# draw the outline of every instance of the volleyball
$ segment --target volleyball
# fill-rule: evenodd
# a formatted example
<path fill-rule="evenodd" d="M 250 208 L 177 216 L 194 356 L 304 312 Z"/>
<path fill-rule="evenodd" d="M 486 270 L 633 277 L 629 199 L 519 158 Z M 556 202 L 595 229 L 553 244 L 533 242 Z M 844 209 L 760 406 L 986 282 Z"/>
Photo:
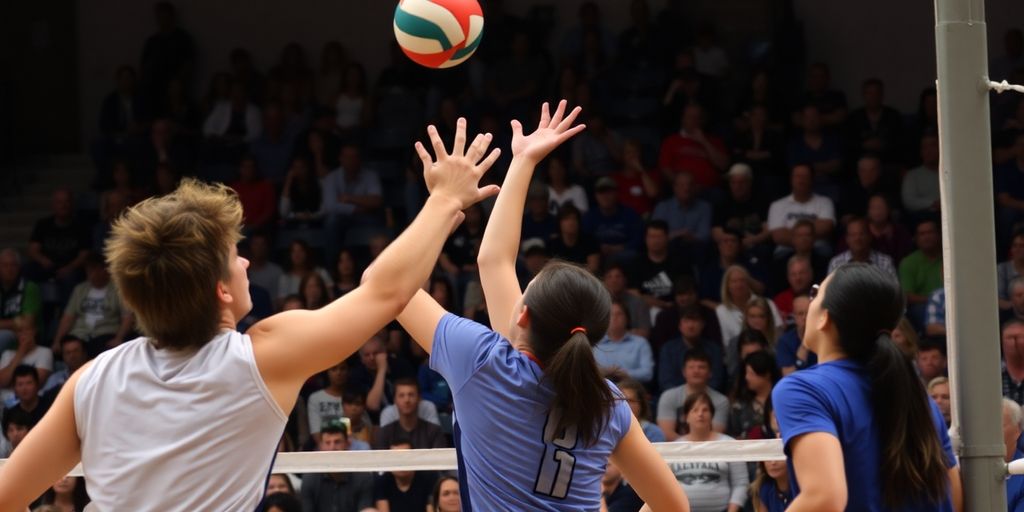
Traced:
<path fill-rule="evenodd" d="M 431 68 L 449 68 L 462 63 L 472 55 L 479 45 L 482 35 L 484 22 L 482 10 L 477 0 L 401 0 L 395 10 L 394 23 L 394 30 L 397 41 L 405 54 L 416 63 Z"/>

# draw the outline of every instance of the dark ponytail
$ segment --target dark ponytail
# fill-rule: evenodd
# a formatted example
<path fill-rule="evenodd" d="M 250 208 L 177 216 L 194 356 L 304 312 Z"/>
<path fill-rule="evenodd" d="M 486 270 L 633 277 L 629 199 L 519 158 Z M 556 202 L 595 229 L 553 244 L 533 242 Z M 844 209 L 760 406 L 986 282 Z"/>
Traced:
<path fill-rule="evenodd" d="M 898 325 L 904 309 L 903 293 L 896 279 L 871 265 L 855 263 L 841 266 L 831 276 L 822 304 L 836 327 L 841 347 L 848 357 L 865 365 L 870 374 L 874 414 L 880 440 L 880 476 L 883 498 L 887 506 L 897 508 L 912 503 L 940 503 L 947 498 L 949 483 L 945 454 L 938 436 L 927 394 L 910 361 L 892 340 L 889 333 Z"/>
<path fill-rule="evenodd" d="M 544 375 L 554 390 L 551 408 L 561 413 L 551 416 L 557 419 L 555 433 L 567 428 L 575 428 L 585 447 L 594 443 L 607 423 L 615 397 L 600 372 L 591 347 L 602 339 L 608 327 L 611 299 L 601 282 L 586 270 L 571 264 L 556 262 L 547 265 L 530 284 L 524 297 L 530 320 L 529 340 L 531 347 L 544 366 Z"/>

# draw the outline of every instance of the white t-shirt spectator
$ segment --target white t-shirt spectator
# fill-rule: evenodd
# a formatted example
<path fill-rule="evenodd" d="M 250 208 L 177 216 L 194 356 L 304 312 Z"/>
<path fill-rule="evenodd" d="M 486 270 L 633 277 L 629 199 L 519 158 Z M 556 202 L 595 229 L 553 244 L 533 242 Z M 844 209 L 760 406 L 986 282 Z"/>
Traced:
<path fill-rule="evenodd" d="M 426 421 L 435 425 L 440 426 L 440 421 L 438 412 L 434 403 L 428 400 L 420 400 L 418 408 L 418 415 L 419 419 Z M 399 420 L 399 414 L 395 405 L 389 405 L 382 410 L 380 416 L 380 428 Z"/>
<path fill-rule="evenodd" d="M 692 462 L 671 464 L 670 467 L 687 495 L 691 508 L 695 512 L 725 510 L 729 505 L 734 504 L 742 508 L 747 499 L 747 492 L 749 477 L 746 462 Z M 723 434 L 716 434 L 714 441 L 728 441 L 734 438 Z"/>
<path fill-rule="evenodd" d="M 342 398 L 331 395 L 324 388 L 311 394 L 308 399 L 307 404 L 307 411 L 310 433 L 315 434 L 320 433 L 323 425 L 332 420 L 338 419 L 343 417 Z"/>
<path fill-rule="evenodd" d="M 800 220 L 812 220 L 825 219 L 835 221 L 835 215 L 833 201 L 827 197 L 813 194 L 807 202 L 800 203 L 791 195 L 784 197 L 773 202 L 770 207 L 768 217 L 768 229 L 772 230 L 780 228 L 791 228 Z"/>
<path fill-rule="evenodd" d="M 905 208 L 913 213 L 929 209 L 940 198 L 939 173 L 922 166 L 907 171 L 903 179 L 901 190 L 901 195 Z"/>
<path fill-rule="evenodd" d="M 22 361 L 20 364 L 30 366 L 39 369 L 47 370 L 47 372 L 52 372 L 53 368 L 53 352 L 48 348 L 40 346 L 36 346 Z M 8 403 L 15 399 L 12 380 L 11 387 L 0 388 L 0 400 L 6 406 L 12 405 Z M 16 354 L 16 350 L 6 350 L 0 357 L 0 368 L 5 368 L 12 362 Z M 40 381 L 40 385 L 44 384 Z"/>
<path fill-rule="evenodd" d="M 587 212 L 589 206 L 587 196 L 583 188 L 578 185 L 572 185 L 559 194 L 552 187 L 548 186 L 549 196 L 550 211 L 553 215 L 557 215 L 559 208 L 567 203 L 571 203 L 582 214 Z"/>

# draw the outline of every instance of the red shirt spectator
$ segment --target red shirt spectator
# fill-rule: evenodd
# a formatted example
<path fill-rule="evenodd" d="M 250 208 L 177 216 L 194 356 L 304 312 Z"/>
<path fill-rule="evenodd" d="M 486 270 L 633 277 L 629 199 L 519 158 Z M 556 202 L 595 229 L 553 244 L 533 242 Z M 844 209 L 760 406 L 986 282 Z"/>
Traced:
<path fill-rule="evenodd" d="M 720 174 L 729 164 L 728 151 L 721 139 L 705 133 L 702 128 L 703 118 L 702 108 L 696 104 L 690 104 L 683 111 L 681 132 L 669 136 L 663 141 L 660 152 L 658 166 L 670 181 L 675 174 L 689 172 L 694 176 L 695 182 L 703 188 L 717 187 L 720 182 Z"/>
<path fill-rule="evenodd" d="M 624 164 L 622 170 L 611 175 L 616 184 L 620 203 L 633 209 L 645 218 L 653 209 L 654 201 L 659 194 L 658 174 L 644 168 L 640 155 L 641 148 L 635 140 L 627 140 L 623 147 L 623 156 Z"/>
<path fill-rule="evenodd" d="M 277 200 L 274 188 L 270 181 L 258 176 L 254 159 L 248 158 L 242 160 L 240 168 L 240 179 L 230 185 L 238 195 L 243 208 L 244 216 L 244 223 L 247 228 L 257 228 L 267 225 L 273 219 L 277 206 Z"/>

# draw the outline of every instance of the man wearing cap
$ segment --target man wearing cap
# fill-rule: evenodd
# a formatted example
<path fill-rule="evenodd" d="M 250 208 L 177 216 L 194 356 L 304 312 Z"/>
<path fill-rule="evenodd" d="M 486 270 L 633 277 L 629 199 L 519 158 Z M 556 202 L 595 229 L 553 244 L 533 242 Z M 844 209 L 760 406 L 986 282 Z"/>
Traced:
<path fill-rule="evenodd" d="M 727 174 L 728 186 L 728 193 L 716 210 L 713 219 L 712 237 L 717 240 L 727 228 L 742 233 L 742 242 L 744 249 L 748 250 L 769 243 L 771 236 L 766 223 L 768 207 L 767 203 L 760 197 L 753 193 L 753 175 L 751 167 L 745 163 L 736 163 L 731 166 Z"/>
<path fill-rule="evenodd" d="M 643 223 L 639 215 L 633 210 L 619 203 L 616 182 L 607 176 L 598 179 L 595 185 L 595 195 L 597 208 L 591 208 L 583 218 L 584 231 L 592 234 L 599 243 L 603 257 L 623 261 L 634 258 L 640 249 L 643 230 Z"/>

